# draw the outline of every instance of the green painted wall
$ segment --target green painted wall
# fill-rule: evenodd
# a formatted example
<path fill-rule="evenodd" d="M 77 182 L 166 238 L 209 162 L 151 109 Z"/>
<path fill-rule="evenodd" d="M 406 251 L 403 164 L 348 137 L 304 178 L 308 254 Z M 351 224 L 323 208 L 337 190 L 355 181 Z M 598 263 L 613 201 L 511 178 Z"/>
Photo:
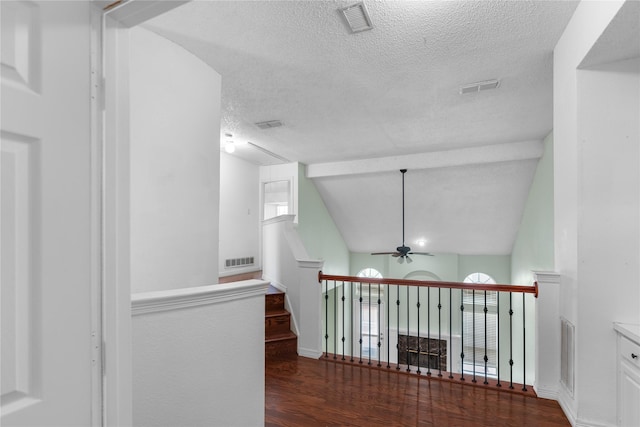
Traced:
<path fill-rule="evenodd" d="M 511 255 L 462 255 L 459 257 L 458 270 L 458 274 L 457 281 L 463 281 L 471 273 L 481 272 L 493 277 L 497 284 L 511 284 Z"/>
<path fill-rule="evenodd" d="M 538 164 L 526 204 L 522 220 L 512 252 L 511 259 L 511 282 L 515 284 L 531 284 L 533 280 L 532 270 L 547 271 L 552 271 L 554 267 L 554 214 L 553 134 L 551 133 L 544 139 L 544 153 Z"/>
<path fill-rule="evenodd" d="M 323 272 L 327 274 L 349 275 L 349 251 L 338 229 L 335 224 L 313 182 L 305 176 L 305 165 L 300 164 L 298 174 L 299 182 L 298 195 L 299 199 L 298 206 L 298 232 L 310 257 L 314 259 L 320 259 L 324 260 Z"/>

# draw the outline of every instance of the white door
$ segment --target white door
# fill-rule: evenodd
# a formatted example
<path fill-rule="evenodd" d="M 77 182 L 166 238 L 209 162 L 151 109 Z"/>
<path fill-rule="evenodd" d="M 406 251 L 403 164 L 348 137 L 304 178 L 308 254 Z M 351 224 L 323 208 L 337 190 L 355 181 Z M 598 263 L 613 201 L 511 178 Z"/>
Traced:
<path fill-rule="evenodd" d="M 91 2 L 31 1 L 0 1 L 1 23 L 1 234 L 2 268 L 1 297 L 2 346 L 1 373 L 1 426 L 89 426 L 99 415 L 91 404 L 100 398 L 93 390 L 100 390 L 94 375 L 99 359 L 95 357 L 99 335 L 92 314 L 96 304 L 96 233 L 96 209 L 92 209 L 95 179 L 92 173 L 91 101 Z"/>

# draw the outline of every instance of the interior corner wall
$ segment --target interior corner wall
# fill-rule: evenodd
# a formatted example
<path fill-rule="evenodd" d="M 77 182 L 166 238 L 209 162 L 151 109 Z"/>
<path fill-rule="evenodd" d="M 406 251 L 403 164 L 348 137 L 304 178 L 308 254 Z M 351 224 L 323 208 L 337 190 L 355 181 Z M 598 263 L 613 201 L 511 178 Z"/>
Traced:
<path fill-rule="evenodd" d="M 219 261 L 218 268 L 220 276 L 229 275 L 258 270 L 261 266 L 260 253 L 260 226 L 259 183 L 259 167 L 253 164 L 223 152 L 220 156 L 220 195 L 219 242 Z M 254 264 L 243 267 L 226 267 L 225 259 L 254 257 Z"/>
<path fill-rule="evenodd" d="M 511 284 L 531 284 L 533 280 L 532 270 L 543 271 L 553 271 L 554 267 L 554 208 L 553 141 L 553 132 L 544 139 L 544 154 L 539 160 L 537 167 L 527 199 L 521 222 L 511 255 Z"/>
<path fill-rule="evenodd" d="M 179 46 L 143 28 L 135 27 L 130 30 L 131 186 L 131 293 L 191 287 L 218 283 L 219 169 L 220 97 L 221 80 L 219 73 Z"/>
<path fill-rule="evenodd" d="M 604 78 L 600 81 L 587 70 L 579 70 L 580 64 L 624 5 L 623 1 L 593 2 L 583 1 L 578 6 L 554 51 L 554 236 L 555 270 L 560 273 L 560 314 L 576 326 L 575 388 L 573 394 L 561 387 L 560 404 L 576 425 L 616 425 L 616 403 L 615 334 L 611 324 L 637 309 L 638 267 L 638 162 L 638 110 L 624 111 L 638 99 L 638 90 L 627 88 L 626 95 L 616 87 L 624 80 Z M 607 84 L 615 88 L 615 94 L 607 91 Z M 619 128 L 623 116 L 625 125 Z"/>
<path fill-rule="evenodd" d="M 350 256 L 348 248 L 340 232 L 334 222 L 312 180 L 306 177 L 304 164 L 299 164 L 299 202 L 298 207 L 299 211 L 298 230 L 301 239 L 311 259 L 320 259 L 324 261 L 323 272 L 327 274 L 348 275 Z"/>

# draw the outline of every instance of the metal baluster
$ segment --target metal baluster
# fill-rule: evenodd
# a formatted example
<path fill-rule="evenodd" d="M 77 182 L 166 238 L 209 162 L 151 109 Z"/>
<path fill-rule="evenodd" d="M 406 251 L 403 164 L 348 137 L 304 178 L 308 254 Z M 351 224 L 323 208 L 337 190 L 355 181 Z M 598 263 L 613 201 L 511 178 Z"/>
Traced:
<path fill-rule="evenodd" d="M 397 304 L 397 312 L 396 337 L 397 362 L 396 366 L 396 370 L 400 370 L 399 358 L 399 354 L 400 350 L 399 343 L 400 321 L 399 322 L 400 316 L 400 299 L 399 301 L 400 286 L 396 285 L 397 295 L 396 306 Z"/>
<path fill-rule="evenodd" d="M 362 304 L 363 300 L 362 295 L 363 290 L 362 287 L 363 283 L 360 283 L 359 300 L 359 313 L 360 321 L 358 327 L 359 325 L 359 364 L 363 364 L 362 357 L 362 342 L 363 344 L 362 335 L 362 323 L 363 319 L 362 310 Z"/>
<path fill-rule="evenodd" d="M 387 314 L 386 319 L 386 331 L 387 353 L 387 368 L 390 369 L 390 342 L 389 338 L 390 334 L 389 335 L 390 327 L 390 290 L 389 285 L 385 285 L 385 292 L 387 300 L 386 303 Z"/>
<path fill-rule="evenodd" d="M 442 368 L 441 364 L 442 354 L 441 344 L 442 340 L 441 333 L 441 311 L 442 307 L 441 302 L 441 288 L 438 288 L 438 377 L 442 377 Z"/>
<path fill-rule="evenodd" d="M 354 363 L 354 339 L 353 322 L 354 316 L 353 311 L 354 307 L 353 302 L 355 302 L 354 293 L 355 285 L 352 281 L 350 284 L 350 294 L 351 296 L 349 305 L 351 314 L 350 317 L 351 320 L 350 325 L 351 325 L 350 332 L 350 362 Z"/>
<path fill-rule="evenodd" d="M 417 287 L 417 305 L 416 303 L 417 311 L 417 374 L 421 375 L 420 364 L 421 347 L 420 326 L 420 289 L 421 288 Z"/>
<path fill-rule="evenodd" d="M 460 356 L 461 360 L 461 375 L 460 380 L 465 382 L 464 373 L 464 356 L 465 358 L 464 351 L 464 298 L 463 294 L 464 290 L 460 289 L 460 294 L 461 326 L 461 352 Z"/>
<path fill-rule="evenodd" d="M 368 352 L 368 365 L 371 365 L 371 283 L 369 283 L 368 286 L 368 305 L 367 303 L 368 309 L 368 340 L 367 344 Z"/>
<path fill-rule="evenodd" d="M 406 371 L 410 373 L 410 355 L 409 350 L 410 322 L 410 303 L 409 286 L 406 286 L 407 294 L 407 335 L 406 350 L 407 366 Z"/>
<path fill-rule="evenodd" d="M 500 344 L 501 340 L 500 337 L 500 296 L 501 292 L 497 292 L 497 382 L 496 386 L 501 388 L 500 377 Z"/>
<path fill-rule="evenodd" d="M 378 350 L 378 361 L 377 366 L 380 367 L 381 365 L 381 342 L 380 338 L 381 332 L 381 309 L 380 288 L 381 284 L 378 284 L 377 288 L 378 292 L 378 296 L 377 300 L 378 308 L 377 312 L 378 314 L 378 323 L 377 332 L 378 340 L 377 344 Z"/>
<path fill-rule="evenodd" d="M 510 370 L 510 384 L 509 388 L 514 390 L 513 383 L 513 336 L 512 332 L 513 322 L 512 296 L 511 291 L 509 294 L 509 313 L 510 317 L 509 330 L 510 360 L 509 359 Z"/>
<path fill-rule="evenodd" d="M 526 381 L 526 334 L 525 311 L 525 298 L 526 294 L 522 292 L 522 307 L 523 329 L 523 386 L 522 391 L 527 392 Z"/>
<path fill-rule="evenodd" d="M 475 318 L 476 320 L 475 313 L 475 288 L 472 291 L 472 336 L 473 338 L 472 343 L 472 347 L 473 373 L 472 382 L 475 383 L 477 382 L 476 377 L 476 335 Z"/>
<path fill-rule="evenodd" d="M 328 358 L 328 337 L 329 339 L 328 330 L 328 297 L 329 299 L 328 290 L 328 282 L 329 281 L 325 280 L 325 332 L 325 358 Z"/>
<path fill-rule="evenodd" d="M 428 293 L 427 312 L 427 351 L 426 349 L 427 357 L 427 375 L 431 377 L 431 346 L 430 329 L 431 331 L 430 324 L 430 296 L 431 292 L 430 288 L 427 288 Z"/>
<path fill-rule="evenodd" d="M 343 280 L 342 285 L 342 299 L 341 297 L 342 305 L 342 337 L 341 342 L 342 340 L 342 358 L 341 360 L 345 361 L 345 325 L 346 321 L 345 304 L 345 288 L 346 284 Z"/>
<path fill-rule="evenodd" d="M 484 383 L 482 384 L 488 385 L 487 376 L 488 361 L 487 350 L 487 315 L 488 311 L 487 304 L 487 292 L 485 289 L 484 294 L 484 310 L 483 308 L 484 314 L 484 372 Z"/>
<path fill-rule="evenodd" d="M 334 281 L 334 295 L 333 299 L 334 311 L 334 344 L 333 359 L 336 360 L 337 358 L 337 354 L 338 350 L 337 345 L 337 284 L 335 280 Z"/>
<path fill-rule="evenodd" d="M 449 349 L 450 353 L 453 347 L 452 344 L 453 339 L 452 328 L 453 327 L 452 322 L 453 315 L 452 312 L 452 288 L 449 288 Z M 448 354 L 448 358 L 450 359 L 449 368 L 449 378 L 453 380 L 453 354 Z"/>

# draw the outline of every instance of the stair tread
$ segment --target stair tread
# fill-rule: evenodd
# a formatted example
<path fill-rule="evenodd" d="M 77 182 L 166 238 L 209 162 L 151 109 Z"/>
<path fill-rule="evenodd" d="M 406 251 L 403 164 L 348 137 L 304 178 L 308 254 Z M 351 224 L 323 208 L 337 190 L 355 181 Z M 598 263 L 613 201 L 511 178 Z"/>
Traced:
<path fill-rule="evenodd" d="M 265 316 L 266 318 L 271 317 L 286 316 L 290 316 L 290 312 L 289 312 L 285 309 L 278 309 L 276 310 L 270 310 L 265 312 Z"/>
<path fill-rule="evenodd" d="M 266 343 L 289 340 L 293 339 L 297 339 L 297 337 L 293 332 L 289 331 L 287 332 L 281 333 L 265 336 L 265 343 Z"/>
<path fill-rule="evenodd" d="M 270 295 L 285 294 L 282 291 L 270 284 L 267 289 L 266 294 L 266 295 Z"/>

